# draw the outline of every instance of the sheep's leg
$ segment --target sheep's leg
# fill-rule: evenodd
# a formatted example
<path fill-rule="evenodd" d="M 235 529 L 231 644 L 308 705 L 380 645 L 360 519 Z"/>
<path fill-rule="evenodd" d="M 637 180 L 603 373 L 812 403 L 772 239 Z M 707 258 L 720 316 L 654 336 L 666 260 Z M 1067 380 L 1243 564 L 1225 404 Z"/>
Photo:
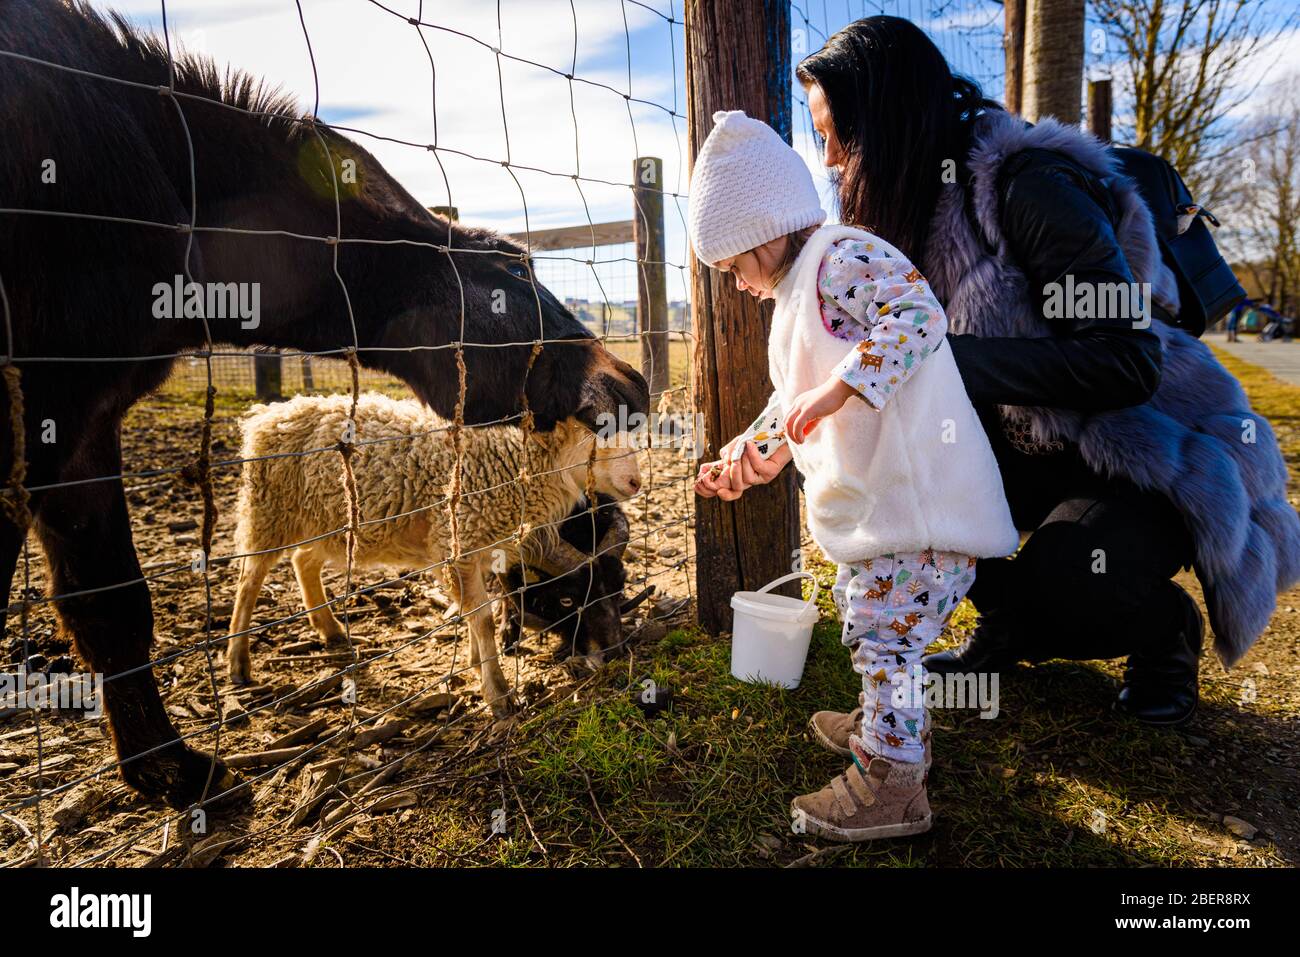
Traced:
<path fill-rule="evenodd" d="M 311 625 L 323 639 L 329 649 L 347 645 L 346 631 L 329 606 L 321 576 L 325 558 L 309 548 L 299 548 L 293 553 L 292 562 L 305 608 L 309 609 L 308 618 Z"/>
<path fill-rule="evenodd" d="M 457 567 L 451 576 L 456 585 L 457 597 L 462 611 L 471 610 L 469 617 L 471 663 L 478 668 L 481 680 L 481 694 L 497 718 L 508 716 L 513 710 L 508 687 L 500 666 L 492 608 L 484 582 L 482 569 L 479 563 L 468 563 Z"/>
<path fill-rule="evenodd" d="M 281 554 L 274 553 L 245 556 L 242 560 L 236 594 L 229 631 L 229 638 L 226 652 L 230 680 L 235 684 L 245 684 L 251 680 L 250 637 L 247 633 L 260 592 L 266 576 Z"/>

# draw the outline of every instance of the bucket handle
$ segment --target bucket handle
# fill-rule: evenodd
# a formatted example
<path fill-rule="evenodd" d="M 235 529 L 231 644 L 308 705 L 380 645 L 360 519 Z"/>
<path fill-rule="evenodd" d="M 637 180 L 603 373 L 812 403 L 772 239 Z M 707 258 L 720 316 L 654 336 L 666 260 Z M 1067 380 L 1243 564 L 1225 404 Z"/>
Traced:
<path fill-rule="evenodd" d="M 819 592 L 819 588 L 816 578 L 812 573 L 805 571 L 796 571 L 780 577 L 757 589 L 757 593 L 766 593 L 771 589 L 793 579 L 806 577 L 813 582 L 813 594 L 800 611 L 801 616 L 810 607 L 814 605 Z"/>

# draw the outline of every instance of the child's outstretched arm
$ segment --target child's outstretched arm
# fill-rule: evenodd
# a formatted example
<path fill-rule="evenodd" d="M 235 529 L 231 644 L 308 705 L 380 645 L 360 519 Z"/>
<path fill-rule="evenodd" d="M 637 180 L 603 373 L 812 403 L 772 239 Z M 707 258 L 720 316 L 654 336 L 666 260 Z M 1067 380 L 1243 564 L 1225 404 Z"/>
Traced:
<path fill-rule="evenodd" d="M 854 394 L 879 411 L 932 351 L 942 346 L 947 330 L 947 318 L 925 279 L 906 257 L 886 255 L 876 242 L 846 238 L 833 246 L 819 274 L 819 294 L 835 315 L 830 321 L 836 333 L 840 323 L 851 322 L 863 335 L 825 384 L 802 394 L 793 401 L 785 421 L 785 432 L 792 442 L 801 442 L 819 419 L 837 411 Z"/>
<path fill-rule="evenodd" d="M 727 501 L 737 499 L 749 485 L 766 483 L 776 476 L 790 460 L 789 450 L 781 448 L 785 445 L 784 432 L 780 427 L 785 415 L 778 395 L 774 390 L 764 409 L 745 431 L 722 447 L 718 461 L 702 465 L 696 483 L 696 492 L 707 497 L 715 494 Z"/>
<path fill-rule="evenodd" d="M 785 439 L 783 424 L 786 416 L 777 392 L 774 390 L 764 409 L 744 432 L 725 446 L 721 457 L 724 462 L 738 461 L 744 454 L 746 442 L 753 441 L 757 447 L 760 457 L 767 459 Z"/>

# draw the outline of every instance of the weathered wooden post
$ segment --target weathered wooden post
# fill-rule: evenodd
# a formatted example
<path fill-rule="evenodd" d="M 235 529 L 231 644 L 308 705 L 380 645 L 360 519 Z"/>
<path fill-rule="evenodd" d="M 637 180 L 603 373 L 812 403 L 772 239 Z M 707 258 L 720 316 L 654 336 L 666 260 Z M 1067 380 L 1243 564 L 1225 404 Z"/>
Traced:
<path fill-rule="evenodd" d="M 714 111 L 739 109 L 770 124 L 788 143 L 792 136 L 792 74 L 789 0 L 688 0 L 684 8 L 688 152 L 691 167 L 713 124 Z M 744 430 L 763 408 L 771 391 L 767 368 L 767 340 L 773 306 L 736 289 L 730 278 L 708 268 L 691 256 L 693 330 L 696 340 L 693 380 L 697 404 L 706 432 L 705 461 L 716 458 L 722 445 Z M 697 551 L 696 582 L 700 625 L 713 633 L 731 629 L 730 597 L 738 589 L 754 589 L 790 571 L 799 545 L 799 508 L 793 467 L 788 467 L 774 483 L 752 489 L 736 502 L 697 498 L 695 536 Z M 779 588 L 785 594 L 798 595 L 797 582 Z"/>
<path fill-rule="evenodd" d="M 669 355 L 663 196 L 663 160 L 656 157 L 639 157 L 634 160 L 633 181 L 633 230 L 638 268 L 638 294 L 637 307 L 638 327 L 641 349 L 641 370 L 649 385 L 652 412 L 660 395 L 669 388 Z"/>
<path fill-rule="evenodd" d="M 1083 83 L 1085 15 L 1085 0 L 1026 0 L 1026 14 L 1023 87 L 1020 112 L 1033 123 L 1051 115 L 1067 125 L 1078 125 L 1081 114 Z"/>
<path fill-rule="evenodd" d="M 1020 113 L 1022 105 L 1024 51 L 1025 43 L 1025 10 L 1026 0 L 1004 0 L 1004 59 L 1005 65 L 1004 104 L 1009 112 Z"/>
<path fill-rule="evenodd" d="M 257 399 L 264 401 L 277 401 L 282 399 L 282 380 L 281 357 L 278 353 L 255 353 L 253 355 L 255 392 Z"/>
<path fill-rule="evenodd" d="M 1089 131 L 1104 143 L 1110 143 L 1112 139 L 1112 81 L 1108 78 L 1088 81 L 1087 122 Z"/>

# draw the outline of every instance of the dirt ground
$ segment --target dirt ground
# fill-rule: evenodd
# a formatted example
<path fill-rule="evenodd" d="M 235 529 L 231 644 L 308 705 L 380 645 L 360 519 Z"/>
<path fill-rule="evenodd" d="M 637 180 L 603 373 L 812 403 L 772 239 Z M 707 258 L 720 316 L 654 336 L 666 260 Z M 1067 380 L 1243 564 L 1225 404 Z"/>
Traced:
<path fill-rule="evenodd" d="M 126 482 L 137 550 L 152 592 L 155 620 L 154 658 L 167 712 L 196 748 L 216 749 L 214 686 L 225 718 L 218 744 L 222 755 L 245 755 L 291 746 L 305 752 L 290 763 L 250 759 L 239 772 L 253 783 L 255 812 L 219 818 L 210 832 L 185 835 L 186 820 L 163 807 L 140 800 L 109 770 L 114 760 L 105 722 L 70 712 L 41 712 L 6 713 L 0 701 L 0 835 L 0 863 L 32 862 L 38 814 L 30 800 L 40 787 L 45 856 L 53 866 L 86 863 L 133 866 L 185 860 L 187 848 L 205 840 L 227 865 L 262 866 L 302 850 L 304 822 L 318 824 L 324 801 L 303 811 L 315 783 L 339 774 L 340 758 L 347 758 L 341 787 L 364 786 L 368 771 L 413 751 L 421 757 L 412 767 L 474 748 L 494 727 L 480 700 L 464 625 L 447 624 L 439 601 L 445 600 L 432 573 L 397 581 L 381 572 L 357 572 L 354 591 L 361 592 L 346 605 L 351 638 L 357 650 L 355 703 L 341 699 L 340 670 L 347 661 L 329 657 L 304 615 L 289 561 L 278 564 L 263 590 L 255 620 L 271 624 L 253 640 L 254 685 L 236 688 L 228 679 L 218 645 L 210 655 L 202 648 L 208 602 L 202 573 L 192 570 L 202 510 L 199 491 L 176 474 L 199 448 L 202 409 L 191 394 L 165 391 L 134 408 L 123 430 Z M 632 536 L 627 555 L 630 595 L 653 583 L 655 594 L 625 621 L 631 641 L 658 636 L 687 613 L 692 462 L 675 449 L 639 452 L 647 491 L 626 505 Z M 239 569 L 221 558 L 233 552 L 233 510 L 240 468 L 234 463 L 214 466 L 214 486 L 219 513 L 210 572 L 213 637 L 221 639 L 228 627 Z M 523 708 L 535 708 L 586 670 L 556 662 L 556 640 L 530 634 L 519 653 L 503 656 L 503 668 Z M 73 666 L 51 607 L 47 602 L 32 607 L 27 650 L 62 670 Z M 247 402 L 219 403 L 213 427 L 213 461 L 221 464 L 238 458 L 238 415 Z M 27 597 L 38 600 L 45 592 L 45 567 L 36 538 L 31 539 Z M 21 626 L 11 617 L 2 656 L 8 671 L 24 660 Z M 346 591 L 342 570 L 325 572 L 331 598 Z M 236 833 L 255 835 L 227 844 Z"/>

